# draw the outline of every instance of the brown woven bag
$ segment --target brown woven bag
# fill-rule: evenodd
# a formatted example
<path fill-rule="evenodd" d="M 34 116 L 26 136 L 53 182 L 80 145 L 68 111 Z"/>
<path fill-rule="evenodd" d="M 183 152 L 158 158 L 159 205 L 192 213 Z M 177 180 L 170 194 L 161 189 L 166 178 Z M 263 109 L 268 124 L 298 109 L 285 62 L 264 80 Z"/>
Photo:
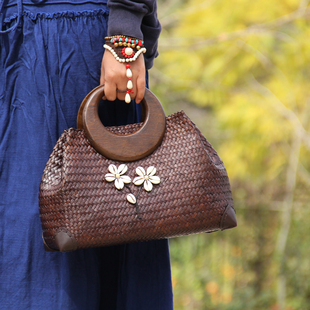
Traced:
<path fill-rule="evenodd" d="M 184 112 L 178 112 L 166 118 L 160 102 L 150 91 L 146 90 L 145 97 L 141 104 L 143 112 L 143 123 L 106 128 L 101 124 L 98 114 L 98 104 L 105 92 L 101 85 L 87 95 L 80 108 L 78 119 L 78 129 L 65 130 L 55 146 L 43 173 L 39 194 L 40 214 L 43 230 L 43 238 L 46 250 L 67 251 L 172 237 L 202 232 L 209 232 L 231 228 L 237 225 L 229 181 L 224 165 L 214 149 Z"/>

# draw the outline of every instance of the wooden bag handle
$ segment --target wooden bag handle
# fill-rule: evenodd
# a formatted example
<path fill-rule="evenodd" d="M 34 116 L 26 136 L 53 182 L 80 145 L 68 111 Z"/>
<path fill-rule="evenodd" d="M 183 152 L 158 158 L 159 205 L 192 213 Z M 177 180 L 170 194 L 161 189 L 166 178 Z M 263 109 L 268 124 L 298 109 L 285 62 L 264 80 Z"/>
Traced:
<path fill-rule="evenodd" d="M 77 118 L 77 129 L 84 129 L 86 136 L 94 148 L 102 155 L 109 159 L 120 161 L 133 161 L 141 159 L 152 153 L 161 143 L 165 132 L 166 124 L 165 114 L 161 104 L 154 94 L 146 88 L 144 98 L 141 103 L 142 111 L 142 118 L 143 124 L 140 129 L 133 133 L 125 135 L 121 135 L 110 132 L 104 127 L 100 120 L 98 113 L 98 106 L 100 101 L 104 95 L 104 86 L 101 85 L 91 91 L 84 99 L 80 107 Z"/>

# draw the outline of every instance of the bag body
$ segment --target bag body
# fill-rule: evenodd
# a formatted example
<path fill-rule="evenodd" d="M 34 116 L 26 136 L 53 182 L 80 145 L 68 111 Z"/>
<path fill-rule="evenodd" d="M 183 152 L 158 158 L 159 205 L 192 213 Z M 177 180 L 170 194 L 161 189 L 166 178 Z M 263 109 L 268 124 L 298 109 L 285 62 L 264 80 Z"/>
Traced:
<path fill-rule="evenodd" d="M 223 163 L 213 148 L 202 135 L 198 129 L 182 111 L 167 118 L 165 135 L 161 145 L 156 151 L 144 159 L 128 163 L 127 175 L 134 180 L 136 167 L 155 167 L 161 182 L 153 186 L 150 192 L 130 183 L 130 188 L 134 195 L 141 189 L 137 198 L 139 211 L 125 198 L 130 192 L 126 186 L 120 191 L 111 183 L 106 181 L 104 176 L 109 172 L 108 168 L 111 163 L 117 167 L 123 163 L 109 160 L 93 149 L 82 130 L 70 129 L 64 132 L 58 141 L 44 171 L 40 188 L 40 211 L 45 243 L 52 249 L 58 249 L 65 243 L 69 250 L 118 244 L 179 236 L 194 233 L 215 231 L 221 229 L 231 228 L 232 223 L 224 217 L 234 212 L 232 196 L 228 177 Z M 137 129 L 138 124 L 110 128 L 109 130 L 125 134 Z M 56 240 L 57 233 L 63 240 Z"/>
<path fill-rule="evenodd" d="M 228 229 L 236 226 L 236 220 L 229 180 L 223 163 L 214 149 L 184 112 L 180 111 L 166 118 L 166 129 L 161 144 L 149 155 L 141 159 L 126 163 L 109 159 L 97 152 L 86 137 L 84 130 L 71 128 L 63 133 L 56 144 L 44 171 L 40 187 L 39 199 L 40 203 L 40 214 L 45 245 L 52 250 L 69 251 L 85 248 L 105 246 L 174 237 L 190 234 Z M 110 132 L 120 135 L 129 135 L 141 128 L 143 123 L 107 128 Z M 122 187 L 116 184 L 117 177 L 124 180 Z"/>

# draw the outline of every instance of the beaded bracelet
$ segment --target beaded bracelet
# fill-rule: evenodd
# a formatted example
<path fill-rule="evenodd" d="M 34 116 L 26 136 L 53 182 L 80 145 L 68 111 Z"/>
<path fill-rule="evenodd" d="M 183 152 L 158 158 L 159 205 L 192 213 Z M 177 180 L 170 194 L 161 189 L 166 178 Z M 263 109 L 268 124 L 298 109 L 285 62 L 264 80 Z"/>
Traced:
<path fill-rule="evenodd" d="M 106 42 L 103 47 L 111 52 L 116 59 L 118 61 L 122 63 L 126 63 L 126 77 L 128 78 L 126 95 L 125 96 L 125 102 L 130 104 L 131 100 L 130 93 L 133 93 L 133 86 L 131 78 L 132 78 L 132 71 L 130 70 L 130 66 L 129 62 L 133 62 L 138 58 L 141 53 L 145 53 L 146 49 L 143 45 L 144 41 L 134 38 L 128 37 L 121 35 L 116 35 L 118 36 L 106 37 Z"/>

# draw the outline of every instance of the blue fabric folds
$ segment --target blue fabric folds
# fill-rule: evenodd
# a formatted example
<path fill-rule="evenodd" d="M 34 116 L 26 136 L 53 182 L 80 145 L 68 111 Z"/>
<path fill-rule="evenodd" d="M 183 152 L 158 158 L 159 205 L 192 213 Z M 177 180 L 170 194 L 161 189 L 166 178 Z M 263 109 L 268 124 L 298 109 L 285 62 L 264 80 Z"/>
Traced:
<path fill-rule="evenodd" d="M 56 309 L 85 310 L 89 309 L 128 310 L 172 310 L 172 298 L 168 244 L 165 240 L 86 250 L 81 250 L 70 253 L 49 253 L 44 251 L 41 237 L 42 233 L 38 209 L 38 190 L 43 170 L 54 145 L 64 129 L 76 126 L 76 117 L 79 106 L 86 94 L 99 84 L 101 59 L 103 51 L 102 47 L 107 28 L 108 11 L 104 1 L 56 1 L 46 1 L 40 5 L 29 5 L 24 1 L 20 25 L 11 31 L 0 35 L 0 309 L 52 310 Z M 106 125 L 116 125 L 137 122 L 141 112 L 134 103 L 128 105 L 123 102 L 104 103 L 99 110 Z M 15 1 L 9 2 L 2 10 L 3 29 L 8 29 L 17 22 L 17 9 Z"/>

